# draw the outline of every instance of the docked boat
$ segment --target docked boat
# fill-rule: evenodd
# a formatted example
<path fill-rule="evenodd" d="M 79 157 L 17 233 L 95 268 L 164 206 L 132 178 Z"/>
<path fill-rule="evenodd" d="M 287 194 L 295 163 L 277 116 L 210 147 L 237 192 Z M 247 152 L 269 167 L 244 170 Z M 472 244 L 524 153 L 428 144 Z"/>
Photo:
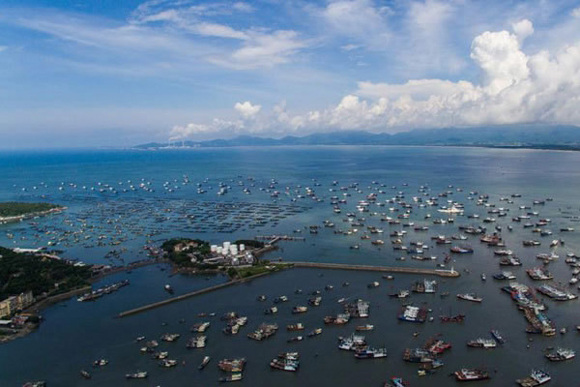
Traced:
<path fill-rule="evenodd" d="M 304 306 L 295 306 L 294 308 L 293 306 L 292 312 L 293 314 L 297 314 L 306 313 L 308 311 L 308 307 Z"/>
<path fill-rule="evenodd" d="M 490 339 L 479 338 L 475 340 L 471 340 L 467 342 L 467 346 L 475 348 L 491 349 L 495 348 L 497 344 L 495 340 L 491 339 Z"/>
<path fill-rule="evenodd" d="M 369 359 L 382 358 L 387 357 L 387 352 L 386 348 L 377 348 L 379 349 L 371 348 L 363 348 L 365 349 L 358 350 L 356 351 L 354 356 L 358 359 Z"/>
<path fill-rule="evenodd" d="M 295 342 L 302 341 L 304 337 L 302 336 L 294 336 L 296 337 L 292 337 L 287 340 L 288 344 L 289 343 Z"/>
<path fill-rule="evenodd" d="M 395 293 L 389 294 L 390 297 L 397 298 L 405 298 L 409 296 L 410 295 L 410 291 L 406 289 L 402 289 L 404 290 L 399 290 L 399 291 Z"/>
<path fill-rule="evenodd" d="M 465 368 L 454 372 L 457 381 L 475 381 L 489 379 L 490 376 L 488 372 L 484 370 L 474 369 L 467 369 Z"/>
<path fill-rule="evenodd" d="M 163 359 L 158 363 L 160 367 L 169 368 L 174 367 L 178 364 L 177 360 L 171 359 Z"/>
<path fill-rule="evenodd" d="M 416 348 L 412 349 L 406 348 L 403 354 L 403 360 L 408 362 L 415 363 L 429 363 L 434 362 L 435 358 L 433 354 L 427 350 L 422 348 Z"/>
<path fill-rule="evenodd" d="M 542 281 L 549 280 L 553 279 L 553 276 L 546 268 L 542 267 L 536 267 L 526 270 L 528 276 L 534 280 Z"/>
<path fill-rule="evenodd" d="M 206 345 L 206 336 L 204 335 L 200 335 L 196 337 L 194 337 L 189 339 L 186 345 L 186 348 L 190 349 L 195 348 L 204 348 Z"/>
<path fill-rule="evenodd" d="M 301 323 L 297 323 L 295 324 L 291 324 L 286 327 L 288 331 L 300 331 L 305 329 L 305 326 Z"/>
<path fill-rule="evenodd" d="M 218 368 L 222 370 L 223 371 L 228 372 L 241 373 L 243 370 L 246 362 L 245 358 L 238 358 L 236 359 L 223 359 L 218 362 Z"/>
<path fill-rule="evenodd" d="M 280 370 L 285 371 L 294 372 L 298 370 L 299 364 L 297 361 L 288 359 L 279 359 L 277 358 L 272 360 L 270 363 L 270 367 Z"/>
<path fill-rule="evenodd" d="M 237 372 L 239 373 L 234 373 L 230 375 L 223 377 L 219 378 L 218 381 L 221 382 L 233 382 L 242 380 L 243 377 L 241 372 Z"/>
<path fill-rule="evenodd" d="M 312 337 L 317 336 L 321 334 L 322 334 L 322 328 L 317 328 L 308 333 L 308 337 Z"/>
<path fill-rule="evenodd" d="M 464 293 L 462 294 L 457 294 L 457 298 L 464 300 L 469 301 L 480 303 L 484 300 L 483 299 L 482 297 L 479 297 L 473 293 Z"/>
<path fill-rule="evenodd" d="M 571 349 L 559 348 L 554 351 L 549 353 L 546 353 L 545 357 L 554 362 L 569 360 L 574 358 L 575 356 L 575 351 Z"/>
<path fill-rule="evenodd" d="M 551 376 L 546 372 L 542 370 L 536 369 L 531 371 L 531 373 L 528 377 L 521 379 L 516 380 L 516 383 L 523 387 L 533 387 L 541 385 L 546 383 L 551 380 Z"/>
<path fill-rule="evenodd" d="M 364 336 L 353 334 L 344 338 L 340 338 L 338 348 L 342 350 L 352 351 L 356 351 L 362 349 L 366 346 L 366 341 Z"/>
<path fill-rule="evenodd" d="M 512 280 L 516 279 L 516 277 L 512 272 L 508 271 L 503 271 L 500 273 L 494 274 L 493 277 L 494 279 L 499 280 Z"/>
<path fill-rule="evenodd" d="M 460 254 L 469 254 L 474 252 L 473 248 L 466 246 L 454 246 L 450 248 L 451 253 Z"/>
<path fill-rule="evenodd" d="M 205 368 L 210 361 L 211 360 L 210 356 L 204 356 L 203 360 L 202 361 L 198 367 L 199 370 L 201 370 Z"/>
<path fill-rule="evenodd" d="M 200 323 L 197 323 L 192 326 L 191 329 L 192 332 L 196 332 L 201 333 L 205 332 L 210 325 L 210 322 L 204 322 Z"/>
<path fill-rule="evenodd" d="M 409 305 L 407 306 L 403 306 L 398 316 L 398 320 L 417 323 L 424 323 L 426 319 L 427 315 L 427 309 L 424 307 L 418 307 Z"/>
<path fill-rule="evenodd" d="M 560 288 L 552 285 L 545 284 L 537 288 L 538 292 L 539 292 L 555 300 L 560 301 L 567 301 L 576 299 L 579 297 L 575 294 Z"/>

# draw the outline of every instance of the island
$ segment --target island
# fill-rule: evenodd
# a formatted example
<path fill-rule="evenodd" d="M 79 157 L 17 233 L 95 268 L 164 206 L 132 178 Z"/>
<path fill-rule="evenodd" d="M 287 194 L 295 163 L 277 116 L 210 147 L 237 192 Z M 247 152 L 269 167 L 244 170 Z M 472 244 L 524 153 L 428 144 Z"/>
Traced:
<path fill-rule="evenodd" d="M 263 253 L 276 249 L 274 245 L 255 240 L 237 240 L 233 242 L 226 241 L 219 245 L 198 239 L 182 238 L 176 238 L 165 241 L 161 246 L 161 255 L 170 261 L 176 272 L 187 273 L 210 273 L 225 272 L 232 280 L 278 270 L 277 265 L 272 265 L 266 260 L 258 259 Z"/>
<path fill-rule="evenodd" d="M 0 224 L 3 224 L 12 222 L 16 222 L 40 216 L 43 216 L 63 211 L 66 207 L 60 205 L 48 203 L 35 203 L 13 202 L 4 202 L 0 204 Z"/>

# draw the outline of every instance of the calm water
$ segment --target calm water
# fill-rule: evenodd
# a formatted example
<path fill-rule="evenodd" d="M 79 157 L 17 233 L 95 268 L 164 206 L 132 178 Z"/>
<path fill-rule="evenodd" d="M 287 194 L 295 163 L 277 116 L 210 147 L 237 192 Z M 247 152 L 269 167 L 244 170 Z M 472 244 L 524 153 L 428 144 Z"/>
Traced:
<path fill-rule="evenodd" d="M 401 254 L 390 249 L 388 232 L 402 228 L 379 221 L 381 216 L 364 213 L 364 228 L 352 235 L 336 235 L 333 230 L 350 228 L 343 220 L 372 191 L 381 203 L 402 191 L 409 203 L 423 184 L 430 197 L 449 190 L 453 193 L 438 201 L 457 200 L 465 204 L 467 214 L 476 213 L 485 218 L 487 209 L 468 199 L 470 190 L 488 194 L 497 207 L 509 208 L 508 217 L 497 219 L 507 246 L 522 259 L 523 267 L 513 269 L 519 282 L 537 286 L 525 274 L 525 269 L 539 264 L 535 254 L 548 251 L 547 243 L 562 236 L 567 243 L 557 251 L 562 258 L 548 267 L 557 281 L 567 283 L 572 275 L 563 258 L 568 251 L 580 253 L 578 232 L 559 235 L 560 227 L 575 227 L 579 215 L 580 153 L 448 148 L 396 147 L 317 147 L 313 148 L 254 148 L 162 152 L 106 151 L 0 153 L 0 200 L 46 201 L 64 204 L 69 209 L 61 215 L 0 227 L 0 245 L 27 247 L 46 246 L 49 242 L 66 257 L 92 263 L 124 263 L 144 258 L 143 245 L 154 245 L 171 236 L 198 237 L 215 243 L 266 234 L 291 233 L 299 228 L 305 242 L 283 242 L 271 258 L 434 268 L 450 247 L 432 245 L 431 235 L 458 233 L 457 225 L 480 224 L 464 215 L 456 218 L 455 224 L 435 225 L 424 216 L 441 217 L 434 208 L 414 208 L 410 221 L 431 226 L 429 232 L 415 233 L 411 228 L 405 242 L 420 240 L 432 246 L 426 254 L 439 256 L 437 261 L 396 260 Z M 129 278 L 132 285 L 94 303 L 64 302 L 45 311 L 42 327 L 28 337 L 0 346 L 0 385 L 17 386 L 28 380 L 44 379 L 52 386 L 125 384 L 123 374 L 147 369 L 148 381 L 134 381 L 129 384 L 174 386 L 215 384 L 221 375 L 215 364 L 220 358 L 242 356 L 249 360 L 242 385 L 254 386 L 289 385 L 379 385 L 390 376 L 402 376 L 415 386 L 456 384 L 447 374 L 463 366 L 489 368 L 494 378 L 482 385 L 512 385 L 515 379 L 527 375 L 532 367 L 543 367 L 553 375 L 552 385 L 573 385 L 577 382 L 576 361 L 549 364 L 542 354 L 543 348 L 563 346 L 580 350 L 574 326 L 580 324 L 578 301 L 559 303 L 546 299 L 548 314 L 559 328 L 568 327 L 569 333 L 549 338 L 524 333 L 526 321 L 491 275 L 500 271 L 492 251 L 472 236 L 469 242 L 476 250 L 474 255 L 456 257 L 453 266 L 463 274 L 459 279 L 439 280 L 439 290 L 451 293 L 446 299 L 435 295 L 413 295 L 410 300 L 416 304 L 427 303 L 437 321 L 420 325 L 400 322 L 395 318 L 401 304 L 387 295 L 423 278 L 412 275 L 397 275 L 393 282 L 372 273 L 296 269 L 124 319 L 114 318 L 121 311 L 167 297 L 162 285 L 170 282 L 178 294 L 225 281 L 221 276 L 174 277 L 157 265 L 106 278 L 102 284 Z M 321 326 L 323 316 L 342 312 L 337 300 L 343 297 L 362 298 L 372 303 L 369 321 L 353 321 L 342 327 L 325 327 L 322 336 L 287 345 L 286 324 L 302 321 L 308 330 Z M 421 346 L 429 337 L 439 333 L 454 346 L 442 359 L 446 365 L 436 374 L 419 378 L 416 365 L 401 361 L 403 348 Z M 336 336 L 352 334 L 355 326 L 368 322 L 377 328 L 366 335 L 372 346 L 385 346 L 390 353 L 387 359 L 357 361 L 352 354 L 336 349 Z M 182 334 L 178 342 L 160 345 L 183 364 L 174 369 L 160 369 L 148 355 L 141 355 L 135 337 L 157 338 L 166 331 Z M 514 222 L 514 232 L 505 230 L 512 217 L 523 212 L 517 207 L 548 197 L 555 200 L 531 209 L 550 219 L 553 236 L 541 238 Z M 185 345 L 191 324 L 205 320 L 196 316 L 201 312 L 213 312 L 206 349 L 186 350 Z M 299 350 L 302 364 L 296 374 L 269 370 L 268 361 L 283 350 Z M 488 351 L 466 348 L 465 341 L 486 336 L 491 328 L 498 328 L 509 341 L 502 347 Z M 236 337 L 224 337 L 219 316 L 231 309 L 249 317 L 249 323 Z M 269 320 L 281 326 L 278 334 L 263 343 L 250 340 L 245 335 Z M 360 239 L 360 234 L 369 224 L 383 228 L 386 244 L 380 249 Z M 321 289 L 323 304 L 298 317 L 290 313 L 293 306 L 306 304 L 309 292 Z M 102 356 L 111 361 L 104 369 L 92 370 L 93 380 L 83 381 L 78 372 Z M 274 317 L 262 313 L 274 297 L 284 294 L 291 298 Z M 439 323 L 439 314 L 465 313 L 468 319 L 461 325 Z M 475 292 L 484 297 L 482 305 L 456 300 L 457 292 Z M 333 213 L 330 203 L 332 195 L 348 199 L 340 214 Z M 522 239 L 542 239 L 542 247 L 523 249 Z M 201 373 L 196 368 L 205 354 L 212 356 L 212 363 Z M 387 204 L 370 210 L 396 217 Z M 522 197 L 509 204 L 499 198 L 521 192 Z M 339 189 L 357 182 L 361 192 Z M 306 195 L 306 187 L 313 188 L 319 202 Z M 321 226 L 317 235 L 307 233 L 310 225 Z M 325 218 L 335 223 L 335 229 L 322 227 Z M 368 290 L 367 284 L 377 279 L 382 286 Z M 229 187 L 226 195 L 217 195 L 220 185 Z M 255 301 L 258 294 L 268 295 L 268 302 Z M 488 274 L 487 282 L 480 281 L 482 271 Z M 335 286 L 331 291 L 322 290 L 328 283 Z M 358 242 L 360 250 L 348 249 Z M 300 287 L 305 294 L 293 294 Z"/>

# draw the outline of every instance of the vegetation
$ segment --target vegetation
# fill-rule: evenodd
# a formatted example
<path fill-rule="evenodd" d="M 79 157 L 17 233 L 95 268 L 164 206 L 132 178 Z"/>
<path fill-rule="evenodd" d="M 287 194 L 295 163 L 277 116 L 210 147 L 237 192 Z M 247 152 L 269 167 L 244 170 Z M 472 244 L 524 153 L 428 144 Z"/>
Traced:
<path fill-rule="evenodd" d="M 88 280 L 91 276 L 91 268 L 87 266 L 81 267 L 72 265 L 64 261 L 41 257 L 26 253 L 16 253 L 0 246 L 0 300 L 12 295 L 19 294 L 31 290 L 35 297 L 44 293 L 51 295 L 65 292 L 88 285 Z"/>
<path fill-rule="evenodd" d="M 259 249 L 263 248 L 265 244 L 263 242 L 255 240 L 238 240 L 233 243 L 239 245 L 239 244 L 243 244 L 247 247 L 249 247 Z"/>
<path fill-rule="evenodd" d="M 9 202 L 0 203 L 0 217 L 10 217 L 26 215 L 35 213 L 40 212 L 48 211 L 53 209 L 62 208 L 62 206 L 48 203 L 31 203 Z"/>
<path fill-rule="evenodd" d="M 183 267 L 199 267 L 200 263 L 210 254 L 210 246 L 208 242 L 197 239 L 179 238 L 176 238 L 165 241 L 161 246 L 162 250 L 166 253 L 168 258 L 177 265 Z M 176 247 L 181 244 L 186 245 L 190 244 L 190 246 L 179 251 L 176 251 Z M 196 257 L 197 263 L 191 261 L 192 257 Z"/>

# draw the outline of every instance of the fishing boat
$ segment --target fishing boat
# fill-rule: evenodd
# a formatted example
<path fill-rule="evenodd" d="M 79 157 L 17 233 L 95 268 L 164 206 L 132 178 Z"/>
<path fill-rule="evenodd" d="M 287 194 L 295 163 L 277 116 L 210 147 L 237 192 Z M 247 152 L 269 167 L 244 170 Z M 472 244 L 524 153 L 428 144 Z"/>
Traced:
<path fill-rule="evenodd" d="M 500 344 L 504 344 L 505 342 L 505 340 L 499 331 L 495 329 L 492 329 L 490 332 L 493 338 Z"/>
<path fill-rule="evenodd" d="M 416 363 L 432 363 L 435 359 L 434 355 L 427 350 L 422 348 L 417 348 L 411 349 L 407 348 L 403 353 L 403 360 L 407 362 Z"/>
<path fill-rule="evenodd" d="M 202 361 L 198 367 L 199 370 L 201 370 L 205 368 L 210 361 L 211 360 L 210 356 L 204 356 L 203 360 Z"/>
<path fill-rule="evenodd" d="M 93 362 L 93 367 L 103 367 L 110 363 L 109 362 L 107 359 L 98 359 Z"/>
<path fill-rule="evenodd" d="M 242 380 L 243 377 L 241 372 L 237 373 L 234 373 L 225 377 L 222 377 L 217 380 L 220 382 L 233 382 Z"/>
<path fill-rule="evenodd" d="M 417 323 L 424 323 L 426 319 L 427 315 L 427 309 L 424 307 L 418 307 L 409 305 L 407 306 L 403 306 L 398 316 L 398 320 Z"/>
<path fill-rule="evenodd" d="M 491 339 L 478 338 L 478 339 L 467 341 L 467 346 L 475 348 L 491 349 L 495 348 L 497 344 L 495 340 Z"/>
<path fill-rule="evenodd" d="M 83 370 L 80 371 L 81 376 L 85 379 L 91 379 L 92 376 L 91 375 L 89 372 L 83 369 Z"/>
<path fill-rule="evenodd" d="M 575 351 L 571 349 L 559 348 L 554 351 L 549 353 L 546 353 L 545 357 L 554 362 L 569 360 L 574 358 L 575 356 Z"/>
<path fill-rule="evenodd" d="M 491 377 L 487 371 L 476 369 L 470 369 L 464 368 L 454 372 L 457 381 L 473 381 L 489 379 Z"/>
<path fill-rule="evenodd" d="M 317 328 L 308 333 L 308 337 L 312 337 L 320 335 L 322 332 L 322 328 Z"/>
<path fill-rule="evenodd" d="M 137 371 L 137 372 L 129 374 L 126 374 L 125 377 L 127 379 L 144 379 L 148 377 L 148 372 L 146 371 Z"/>
<path fill-rule="evenodd" d="M 386 348 L 377 348 L 379 349 L 371 348 L 365 348 L 356 351 L 354 356 L 358 359 L 369 359 L 382 358 L 387 357 L 387 352 Z"/>
<path fill-rule="evenodd" d="M 523 387 L 533 387 L 541 385 L 546 383 L 551 380 L 551 376 L 546 372 L 538 369 L 533 369 L 529 376 L 525 378 L 516 380 L 516 383 Z"/>
<path fill-rule="evenodd" d="M 303 336 L 296 336 L 291 338 L 290 338 L 286 341 L 289 343 L 301 341 L 303 340 Z"/>
<path fill-rule="evenodd" d="M 358 331 L 369 331 L 374 329 L 374 325 L 370 324 L 365 324 L 367 325 L 361 325 L 356 327 L 355 330 Z"/>
<path fill-rule="evenodd" d="M 167 284 L 164 286 L 164 290 L 168 292 L 169 294 L 173 294 L 174 292 L 174 291 L 171 286 L 172 285 Z"/>
<path fill-rule="evenodd" d="M 219 367 L 222 371 L 229 372 L 240 373 L 242 372 L 246 362 L 245 358 L 238 358 L 236 359 L 223 359 L 218 362 L 218 369 Z"/>
<path fill-rule="evenodd" d="M 194 337 L 189 339 L 186 345 L 186 348 L 190 349 L 195 348 L 204 348 L 206 345 L 206 336 L 204 335 L 200 335 L 196 337 Z"/>
<path fill-rule="evenodd" d="M 300 331 L 305 329 L 305 326 L 301 323 L 297 323 L 295 324 L 291 324 L 286 327 L 288 331 Z"/>
<path fill-rule="evenodd" d="M 457 294 L 457 298 L 464 300 L 469 301 L 480 303 L 483 301 L 483 298 L 479 297 L 473 293 L 465 293 L 461 294 Z"/>

